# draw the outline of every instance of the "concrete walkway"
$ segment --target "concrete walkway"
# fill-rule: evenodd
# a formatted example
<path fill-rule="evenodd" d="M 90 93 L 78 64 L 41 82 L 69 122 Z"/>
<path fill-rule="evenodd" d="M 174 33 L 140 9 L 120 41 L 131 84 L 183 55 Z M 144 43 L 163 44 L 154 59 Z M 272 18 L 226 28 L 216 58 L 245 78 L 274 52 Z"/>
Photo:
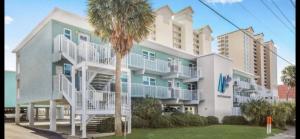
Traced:
<path fill-rule="evenodd" d="M 286 131 L 285 131 L 282 133 L 280 133 L 274 136 L 269 137 L 266 139 L 295 139 L 296 138 L 295 135 L 295 126 L 288 126 Z"/>
<path fill-rule="evenodd" d="M 10 139 L 20 139 L 24 138 L 25 139 L 58 139 L 64 139 L 61 136 L 50 132 L 45 132 L 38 130 L 30 129 L 20 126 L 17 125 L 13 123 L 5 123 L 5 138 Z"/>

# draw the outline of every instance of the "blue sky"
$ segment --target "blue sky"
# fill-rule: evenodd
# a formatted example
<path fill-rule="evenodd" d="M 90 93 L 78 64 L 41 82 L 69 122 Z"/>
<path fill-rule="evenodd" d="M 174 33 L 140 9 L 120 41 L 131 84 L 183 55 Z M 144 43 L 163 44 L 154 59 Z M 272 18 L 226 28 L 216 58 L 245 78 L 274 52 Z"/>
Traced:
<path fill-rule="evenodd" d="M 75 0 L 77 1 L 64 0 L 5 0 L 5 70 L 15 70 L 15 56 L 10 52 L 14 47 L 23 40 L 27 34 L 45 17 L 49 14 L 54 7 L 58 7 L 85 17 L 87 9 L 87 0 Z M 267 10 L 259 0 L 206 0 L 208 4 L 242 28 L 252 26 L 255 32 L 258 33 L 263 32 L 265 36 L 265 41 L 272 39 L 275 43 L 278 49 L 278 54 L 295 64 L 295 35 L 288 30 L 285 26 L 281 24 L 271 12 Z M 194 21 L 193 26 L 195 29 L 205 25 L 210 25 L 213 31 L 213 36 L 215 37 L 224 33 L 236 30 L 234 27 L 208 9 L 197 0 L 149 0 L 153 7 L 155 9 L 168 4 L 174 12 L 176 12 L 188 6 L 192 7 L 194 11 L 193 20 Z M 295 25 L 295 9 L 289 0 L 273 0 L 282 10 L 289 20 Z M 280 79 L 281 71 L 288 63 L 278 58 L 278 82 L 281 83 Z M 271 0 L 264 0 L 277 14 L 287 25 L 289 25 L 271 2 Z M 213 43 L 213 51 L 217 53 L 216 38 Z M 240 4 L 247 8 L 255 17 L 248 13 L 248 12 L 241 8 Z"/>

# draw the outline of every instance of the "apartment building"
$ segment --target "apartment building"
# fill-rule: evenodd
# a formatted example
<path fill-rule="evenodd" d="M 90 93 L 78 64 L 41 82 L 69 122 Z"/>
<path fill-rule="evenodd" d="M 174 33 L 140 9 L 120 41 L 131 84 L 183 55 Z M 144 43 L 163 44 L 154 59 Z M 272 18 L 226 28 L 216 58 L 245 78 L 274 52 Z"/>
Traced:
<path fill-rule="evenodd" d="M 251 73 L 256 76 L 253 77 L 256 83 L 256 84 L 260 85 L 265 88 L 271 90 L 276 94 L 277 94 L 276 88 L 277 84 L 277 58 L 275 54 L 277 51 L 272 40 L 265 42 L 263 33 L 255 34 L 253 29 L 254 28 L 250 27 L 243 30 L 249 35 L 244 34 L 241 30 L 237 30 L 232 32 L 226 33 L 217 37 L 218 39 L 218 48 L 219 54 L 229 57 L 233 59 L 234 67 L 240 70 Z M 273 52 L 269 51 L 270 48 Z"/>
<path fill-rule="evenodd" d="M 193 11 L 191 7 L 187 7 L 175 13 L 171 10 L 169 6 L 164 6 L 154 11 L 156 15 L 155 22 L 152 28 L 152 31 L 148 38 L 149 40 L 163 45 L 181 50 L 181 52 L 186 52 L 197 55 L 207 54 L 211 52 L 211 42 L 214 38 L 211 36 L 212 30 L 208 25 L 202 27 L 198 29 L 193 29 L 192 26 L 193 21 L 192 17 Z"/>
<path fill-rule="evenodd" d="M 88 24 L 87 19 L 60 9 L 56 8 L 12 51 L 17 54 L 16 65 L 17 69 L 16 74 L 16 81 L 17 85 L 16 92 L 17 96 L 16 113 L 16 122 L 19 123 L 19 110 L 21 105 L 27 105 L 29 125 L 34 125 L 34 109 L 38 106 L 44 105 L 49 107 L 50 130 L 56 131 L 56 108 L 62 106 L 67 106 L 71 108 L 71 124 L 72 130 L 71 135 L 75 135 L 75 126 L 76 116 L 81 117 L 80 126 L 82 130 L 81 137 L 86 137 L 89 130 L 94 129 L 90 123 L 100 117 L 108 117 L 114 115 L 114 83 L 115 55 L 112 49 L 108 43 L 102 42 L 100 38 L 93 33 L 93 28 Z M 192 9 L 188 7 L 174 14 L 167 5 L 155 11 L 156 15 L 156 20 L 152 31 L 147 39 L 139 44 L 135 44 L 130 53 L 123 59 L 122 76 L 122 113 L 123 119 L 127 119 L 128 123 L 128 133 L 131 133 L 131 97 L 154 97 L 159 99 L 164 107 L 178 107 L 182 112 L 186 110 L 197 114 L 200 97 L 200 92 L 197 82 L 202 79 L 201 74 L 201 68 L 196 66 L 196 61 L 197 55 L 209 52 L 211 48 L 206 48 L 202 49 L 201 47 L 210 47 L 211 31 L 210 27 L 206 26 L 197 30 L 198 50 L 197 54 L 194 53 L 192 21 Z M 205 43 L 201 42 L 204 39 Z"/>
<path fill-rule="evenodd" d="M 240 79 L 244 76 L 253 76 L 253 67 L 242 65 L 244 61 L 239 61 L 242 69 L 237 69 L 234 65 L 234 59 L 215 53 L 211 53 L 212 30 L 208 25 L 198 29 L 192 29 L 192 8 L 188 7 L 175 13 L 167 6 L 155 10 L 156 19 L 148 38 L 139 43 L 135 43 L 130 53 L 125 56 L 122 63 L 121 89 L 122 93 L 122 119 L 128 121 L 128 133 L 131 133 L 131 98 L 141 98 L 150 97 L 159 99 L 163 107 L 172 107 L 177 108 L 183 112 L 187 111 L 196 114 L 207 116 L 213 115 L 218 117 L 220 121 L 224 116 L 233 114 L 234 96 L 234 85 L 241 90 L 249 89 L 249 85 L 253 84 L 250 79 Z M 27 105 L 29 125 L 34 125 L 34 108 L 43 105 L 49 108 L 50 130 L 56 131 L 56 108 L 63 105 L 71 108 L 71 135 L 75 136 L 75 127 L 80 126 L 82 138 L 88 137 L 86 132 L 94 129 L 91 123 L 102 118 L 114 116 L 114 100 L 115 90 L 114 86 L 115 54 L 109 43 L 103 41 L 93 33 L 93 28 L 88 24 L 87 18 L 56 8 L 41 22 L 33 30 L 13 51 L 16 55 L 16 81 L 17 85 L 16 92 L 16 123 L 19 123 L 19 110 L 21 105 Z M 250 70 L 246 73 L 235 71 L 244 71 L 244 69 Z M 80 124 L 74 124 L 77 119 Z M 254 53 L 247 52 L 247 56 Z M 80 116 L 82 120 L 75 118 Z M 235 76 L 242 76 L 236 79 Z"/>

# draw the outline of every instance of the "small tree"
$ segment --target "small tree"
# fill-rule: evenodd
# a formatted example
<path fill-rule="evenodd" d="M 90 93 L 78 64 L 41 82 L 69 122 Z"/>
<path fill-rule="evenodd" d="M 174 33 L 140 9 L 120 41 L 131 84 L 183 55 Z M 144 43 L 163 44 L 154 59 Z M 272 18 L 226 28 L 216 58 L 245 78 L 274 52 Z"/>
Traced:
<path fill-rule="evenodd" d="M 295 73 L 296 71 L 296 67 L 293 65 L 289 66 L 288 66 L 283 69 L 281 79 L 284 84 L 288 86 L 288 91 L 286 95 L 286 100 L 288 101 L 289 94 L 291 89 L 295 87 L 296 83 Z"/>
<path fill-rule="evenodd" d="M 261 98 L 262 99 L 252 99 L 250 100 L 246 103 L 241 104 L 241 111 L 246 117 L 250 119 L 250 121 L 254 123 L 256 125 L 262 125 L 266 123 L 265 118 L 271 114 L 272 107 L 270 103 L 265 100 Z"/>
<path fill-rule="evenodd" d="M 116 63 L 115 80 L 116 84 L 115 89 L 115 132 L 116 136 L 122 136 L 121 110 L 121 83 L 120 79 L 121 73 L 122 58 L 127 54 L 128 54 L 132 47 L 134 42 L 139 42 L 146 38 L 150 32 L 150 29 L 154 21 L 154 15 L 151 7 L 147 0 L 88 0 L 88 19 L 90 23 L 94 28 L 95 34 L 99 36 L 103 41 L 109 41 L 113 49 L 116 54 Z"/>

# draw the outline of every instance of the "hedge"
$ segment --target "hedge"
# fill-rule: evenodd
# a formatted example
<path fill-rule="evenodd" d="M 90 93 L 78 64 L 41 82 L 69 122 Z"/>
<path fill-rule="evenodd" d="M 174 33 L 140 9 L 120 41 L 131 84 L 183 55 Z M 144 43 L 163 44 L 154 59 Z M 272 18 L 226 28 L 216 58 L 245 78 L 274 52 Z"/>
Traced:
<path fill-rule="evenodd" d="M 248 121 L 242 116 L 224 116 L 222 120 L 223 125 L 224 124 L 235 125 L 243 125 L 248 124 Z"/>

